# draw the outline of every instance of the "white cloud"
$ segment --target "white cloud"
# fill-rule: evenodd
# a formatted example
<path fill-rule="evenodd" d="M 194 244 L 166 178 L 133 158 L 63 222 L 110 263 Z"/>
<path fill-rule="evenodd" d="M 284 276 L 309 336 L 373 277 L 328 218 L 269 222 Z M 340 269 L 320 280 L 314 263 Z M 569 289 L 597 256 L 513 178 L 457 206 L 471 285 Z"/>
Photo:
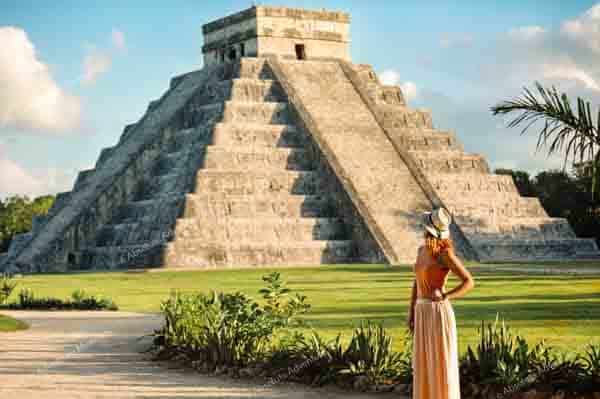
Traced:
<path fill-rule="evenodd" d="M 112 61 L 111 56 L 107 53 L 102 52 L 93 47 L 91 47 L 88 52 L 84 58 L 83 63 L 83 73 L 82 82 L 85 84 L 90 84 L 95 82 L 100 75 L 106 72 L 110 68 Z"/>
<path fill-rule="evenodd" d="M 111 37 L 113 45 L 116 49 L 123 51 L 126 50 L 126 44 L 125 37 L 124 33 L 120 30 L 113 28 L 112 32 L 111 33 Z"/>
<path fill-rule="evenodd" d="M 379 74 L 379 80 L 381 84 L 386 85 L 396 86 L 400 86 L 405 99 L 407 101 L 413 100 L 417 95 L 417 87 L 415 83 L 408 81 L 401 83 L 399 73 L 392 69 L 388 69 Z"/>
<path fill-rule="evenodd" d="M 574 64 L 571 63 L 567 64 L 546 64 L 542 65 L 542 74 L 544 78 L 561 80 L 572 81 L 583 84 L 585 88 L 597 91 L 600 91 L 600 86 L 592 76 Z"/>
<path fill-rule="evenodd" d="M 77 173 L 75 170 L 67 170 L 55 168 L 49 168 L 37 170 L 28 170 L 15 161 L 6 157 L 4 154 L 3 148 L 0 144 L 0 198 L 4 198 L 13 195 L 26 195 L 33 197 L 49 194 L 54 194 L 72 189 L 73 184 Z"/>
<path fill-rule="evenodd" d="M 396 85 L 399 83 L 400 79 L 399 73 L 393 70 L 389 69 L 388 69 L 379 74 L 379 80 L 381 84 L 386 85 Z"/>
<path fill-rule="evenodd" d="M 596 52 L 600 52 L 600 2 L 587 11 L 582 15 L 574 19 L 565 21 L 561 27 L 561 33 L 567 37 L 580 43 L 584 46 Z"/>
<path fill-rule="evenodd" d="M 0 127 L 14 127 L 24 129 L 33 129 L 48 132 L 63 132 L 76 127 L 80 124 L 81 106 L 79 99 L 60 88 L 53 78 L 48 67 L 37 58 L 35 47 L 28 37 L 25 31 L 16 27 L 6 26 L 0 28 L 0 41 L 2 48 L 0 55 L 0 117 Z"/>
<path fill-rule="evenodd" d="M 15 162 L 9 159 L 0 158 L 0 198 L 18 194 L 26 194 L 32 196 L 39 195 L 41 186 L 43 185 L 43 182 L 37 179 L 28 173 L 20 166 Z"/>
<path fill-rule="evenodd" d="M 511 29 L 508 33 L 509 37 L 515 40 L 523 40 L 527 41 L 536 39 L 546 33 L 545 29 L 539 26 L 524 26 L 520 27 Z"/>
<path fill-rule="evenodd" d="M 415 83 L 408 81 L 400 85 L 401 88 L 406 101 L 414 100 L 417 96 L 417 88 Z"/>

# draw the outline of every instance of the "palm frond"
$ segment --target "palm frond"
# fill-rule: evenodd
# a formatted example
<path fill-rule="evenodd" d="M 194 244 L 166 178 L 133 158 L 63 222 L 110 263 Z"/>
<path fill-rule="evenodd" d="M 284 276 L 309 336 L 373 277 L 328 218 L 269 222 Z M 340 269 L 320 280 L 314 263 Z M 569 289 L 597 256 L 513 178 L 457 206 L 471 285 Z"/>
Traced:
<path fill-rule="evenodd" d="M 535 151 L 546 148 L 548 157 L 554 154 L 562 154 L 564 158 L 563 168 L 566 168 L 568 160 L 583 162 L 588 160 L 592 162 L 593 171 L 598 165 L 598 149 L 600 145 L 600 108 L 598 112 L 595 125 L 592 116 L 590 103 L 578 97 L 576 102 L 577 108 L 575 113 L 568 97 L 565 93 L 559 93 L 554 85 L 549 90 L 536 81 L 534 85 L 537 91 L 537 96 L 529 89 L 524 87 L 521 97 L 499 103 L 491 108 L 493 115 L 505 115 L 513 113 L 519 113 L 507 125 L 510 129 L 522 125 L 521 136 L 528 131 L 538 122 L 544 122 L 539 132 Z M 592 187 L 592 197 L 594 194 L 594 187 Z"/>

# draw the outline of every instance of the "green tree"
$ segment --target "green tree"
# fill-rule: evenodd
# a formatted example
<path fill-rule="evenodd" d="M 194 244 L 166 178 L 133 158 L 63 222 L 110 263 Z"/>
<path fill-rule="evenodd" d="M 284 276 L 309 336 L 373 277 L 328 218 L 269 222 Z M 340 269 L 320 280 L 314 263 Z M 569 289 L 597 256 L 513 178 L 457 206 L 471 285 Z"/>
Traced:
<path fill-rule="evenodd" d="M 535 186 L 528 172 L 503 168 L 499 168 L 494 171 L 495 174 L 508 175 L 512 176 L 515 184 L 521 196 L 530 197 L 537 196 Z"/>
<path fill-rule="evenodd" d="M 534 179 L 536 190 L 541 203 L 551 217 L 561 217 L 568 218 L 578 206 L 586 205 L 585 201 L 581 201 L 582 197 L 586 193 L 581 191 L 577 181 L 570 176 L 566 172 L 559 170 L 550 170 L 538 173 Z"/>
<path fill-rule="evenodd" d="M 551 217 L 562 217 L 567 219 L 577 236 L 595 238 L 600 245 L 600 209 L 592 201 L 588 194 L 589 186 L 589 182 L 577 175 L 572 176 L 561 170 L 550 170 L 541 172 L 533 179 L 533 183 L 543 206 Z"/>
<path fill-rule="evenodd" d="M 505 101 L 490 108 L 494 115 L 502 115 L 516 113 L 519 114 L 508 123 L 509 128 L 524 125 L 521 135 L 538 122 L 542 122 L 541 128 L 538 132 L 537 150 L 547 146 L 548 155 L 561 154 L 564 158 L 564 169 L 569 159 L 573 162 L 590 163 L 592 180 L 590 186 L 591 200 L 596 201 L 597 183 L 600 167 L 600 133 L 600 108 L 597 113 L 596 124 L 593 119 L 590 104 L 579 97 L 577 99 L 577 111 L 575 112 L 568 97 L 565 93 L 559 93 L 554 86 L 550 89 L 545 88 L 538 82 L 534 83 L 540 98 L 533 94 L 529 89 L 525 88 L 522 96 L 513 100 Z"/>

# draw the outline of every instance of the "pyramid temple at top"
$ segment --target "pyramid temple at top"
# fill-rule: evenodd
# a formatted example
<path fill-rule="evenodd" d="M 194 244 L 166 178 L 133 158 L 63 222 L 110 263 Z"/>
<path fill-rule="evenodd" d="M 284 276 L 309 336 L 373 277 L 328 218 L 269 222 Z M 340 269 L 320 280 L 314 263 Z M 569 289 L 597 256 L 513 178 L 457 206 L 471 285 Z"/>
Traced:
<path fill-rule="evenodd" d="M 35 218 L 32 231 L 15 238 L 1 261 L 5 269 L 29 272 L 146 267 L 211 267 L 343 263 L 412 263 L 422 239 L 421 213 L 435 206 L 444 206 L 455 215 L 451 233 L 461 257 L 481 261 L 517 261 L 598 257 L 598 248 L 592 239 L 578 239 L 565 219 L 549 217 L 537 198 L 521 197 L 511 177 L 491 173 L 483 155 L 467 153 L 452 132 L 434 128 L 429 111 L 408 107 L 400 87 L 381 84 L 371 65 L 351 64 L 348 13 L 256 6 L 204 25 L 203 68 L 171 79 L 169 89 L 157 100 L 151 102 L 140 121 L 126 126 L 116 146 L 103 149 L 93 169 L 81 171 L 71 191 L 59 194 L 48 215 Z"/>

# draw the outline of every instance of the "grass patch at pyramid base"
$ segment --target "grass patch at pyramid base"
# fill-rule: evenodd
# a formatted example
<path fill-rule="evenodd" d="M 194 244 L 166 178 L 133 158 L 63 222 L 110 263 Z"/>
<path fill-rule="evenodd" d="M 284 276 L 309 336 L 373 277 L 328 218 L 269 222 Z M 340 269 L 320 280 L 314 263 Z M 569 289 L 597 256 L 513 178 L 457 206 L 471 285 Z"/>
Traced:
<path fill-rule="evenodd" d="M 262 276 L 276 270 L 281 272 L 282 278 L 294 291 L 305 295 L 312 308 L 305 319 L 324 335 L 333 337 L 340 331 L 346 339 L 363 319 L 381 321 L 393 336 L 403 336 L 414 275 L 410 266 L 363 265 L 353 264 L 295 268 L 261 267 L 203 271 L 165 271 L 157 273 L 106 272 L 92 273 L 27 275 L 16 279 L 18 285 L 10 300 L 15 300 L 20 289 L 29 288 L 39 295 L 66 298 L 77 288 L 111 298 L 125 311 L 158 312 L 162 301 L 174 290 L 185 292 L 206 292 L 211 289 L 231 292 L 242 291 L 258 299 L 258 291 L 263 285 Z M 545 338 L 548 344 L 568 350 L 581 350 L 588 342 L 598 342 L 597 332 L 600 328 L 600 263 L 551 263 L 552 270 L 563 268 L 589 271 L 584 274 L 544 273 L 544 265 L 513 264 L 509 271 L 502 268 L 508 265 L 471 264 L 466 265 L 475 278 L 476 286 L 466 297 L 450 300 L 456 313 L 459 346 L 462 353 L 468 345 L 476 347 L 481 320 L 493 321 L 497 313 L 506 320 L 508 326 L 532 342 Z M 447 289 L 454 287 L 459 281 L 452 275 L 448 278 Z M 514 271 L 515 267 L 527 268 L 527 272 Z M 539 269 L 539 274 L 530 270 Z"/>

